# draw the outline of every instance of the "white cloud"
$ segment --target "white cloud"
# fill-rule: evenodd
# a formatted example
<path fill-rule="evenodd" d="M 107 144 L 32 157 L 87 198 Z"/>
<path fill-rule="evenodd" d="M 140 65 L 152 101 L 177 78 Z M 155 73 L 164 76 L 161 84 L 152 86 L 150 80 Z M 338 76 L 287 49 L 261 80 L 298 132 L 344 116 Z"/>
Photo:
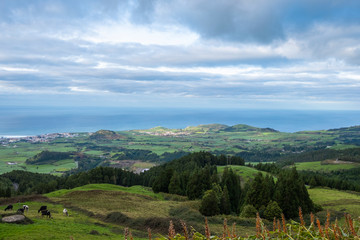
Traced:
<path fill-rule="evenodd" d="M 199 38 L 198 34 L 180 26 L 149 26 L 135 25 L 128 22 L 104 22 L 104 23 L 93 25 L 86 35 L 80 36 L 81 39 L 96 43 L 108 43 L 112 44 L 127 43 L 137 43 L 145 45 L 160 45 L 164 46 L 171 45 L 191 45 Z"/>

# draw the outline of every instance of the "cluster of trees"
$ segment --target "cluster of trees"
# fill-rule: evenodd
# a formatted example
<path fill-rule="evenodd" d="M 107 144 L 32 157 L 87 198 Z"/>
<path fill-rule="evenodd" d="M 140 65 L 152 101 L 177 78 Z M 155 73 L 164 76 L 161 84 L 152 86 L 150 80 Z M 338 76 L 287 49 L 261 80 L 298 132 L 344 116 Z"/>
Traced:
<path fill-rule="evenodd" d="M 242 158 L 233 156 L 228 158 L 224 155 L 216 156 L 206 152 L 196 152 L 198 153 L 193 153 L 159 166 L 151 168 L 150 170 L 144 173 L 144 185 L 151 186 L 154 192 L 164 192 L 188 196 L 189 199 L 197 199 L 202 197 L 204 193 L 212 187 L 212 184 L 219 182 L 216 165 L 225 165 L 229 162 L 235 165 L 244 165 L 244 161 Z"/>
<path fill-rule="evenodd" d="M 215 185 L 213 185 L 213 189 L 206 191 L 202 199 L 200 211 L 205 215 L 213 215 L 221 213 L 227 214 L 231 212 L 238 213 L 241 209 L 241 216 L 246 217 L 255 217 L 257 212 L 259 212 L 261 217 L 271 220 L 275 217 L 279 218 L 281 213 L 284 213 L 285 217 L 290 218 L 295 218 L 298 214 L 298 206 L 302 208 L 304 213 L 309 213 L 312 211 L 316 210 L 314 205 L 310 198 L 304 183 L 295 168 L 287 171 L 282 171 L 278 177 L 276 185 L 272 176 L 268 175 L 264 177 L 262 173 L 258 173 L 254 180 L 248 183 L 245 188 L 241 191 L 240 187 L 237 187 L 240 189 L 235 196 L 231 199 L 231 195 L 227 196 L 226 195 L 231 192 L 227 190 L 229 186 L 237 185 L 232 183 L 229 185 L 223 185 L 222 191 Z M 226 176 L 224 172 L 221 183 L 222 182 L 227 180 L 223 180 Z M 230 212 L 226 207 L 231 204 Z M 230 200 L 228 204 L 227 198 Z"/>
<path fill-rule="evenodd" d="M 45 150 L 26 160 L 26 163 L 29 164 L 46 164 L 61 160 L 66 159 L 72 158 L 72 152 L 54 152 L 46 150 Z"/>
<path fill-rule="evenodd" d="M 234 213 L 238 214 L 240 210 L 242 192 L 241 187 L 239 176 L 236 175 L 231 169 L 225 168 L 220 182 L 217 177 L 213 180 L 215 180 L 212 184 L 211 189 L 208 190 L 203 194 L 201 204 L 200 211 L 203 215 L 207 216 L 211 216 L 219 214 L 227 214 Z"/>
<path fill-rule="evenodd" d="M 61 189 L 69 189 L 88 184 L 95 183 L 107 183 L 125 186 L 140 185 L 142 184 L 142 176 L 125 170 L 108 167 L 98 167 L 87 171 L 61 177 L 53 176 L 55 175 L 34 173 L 20 170 L 16 170 L 1 175 L 0 180 L 0 186 L 6 184 L 7 188 L 12 187 L 12 194 L 20 195 L 33 194 L 42 194 Z M 12 186 L 12 183 L 16 183 L 19 187 L 15 190 Z M 8 183 L 10 180 L 11 186 Z"/>
<path fill-rule="evenodd" d="M 12 183 L 8 178 L 4 177 L 0 177 L 0 197 L 11 197 L 12 191 L 11 193 Z"/>
<path fill-rule="evenodd" d="M 358 176 L 360 175 L 360 168 L 352 168 L 354 169 L 331 171 L 327 172 L 321 171 L 302 171 L 298 173 L 300 177 L 304 183 L 313 187 L 327 187 L 340 190 L 347 190 L 360 192 L 360 180 Z M 282 162 L 278 163 L 261 163 L 254 166 L 257 170 L 265 171 L 276 175 L 283 171 L 282 168 Z"/>

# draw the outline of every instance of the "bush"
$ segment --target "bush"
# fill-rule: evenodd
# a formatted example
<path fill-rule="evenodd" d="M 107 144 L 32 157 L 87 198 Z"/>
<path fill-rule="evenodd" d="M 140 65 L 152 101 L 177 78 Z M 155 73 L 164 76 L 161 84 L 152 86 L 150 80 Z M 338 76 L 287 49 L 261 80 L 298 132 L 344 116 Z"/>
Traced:
<path fill-rule="evenodd" d="M 255 218 L 257 213 L 257 212 L 256 208 L 252 205 L 249 204 L 245 206 L 242 211 L 240 215 L 240 217 L 247 218 Z"/>
<path fill-rule="evenodd" d="M 270 201 L 265 210 L 264 214 L 265 218 L 269 220 L 273 220 L 275 216 L 275 218 L 280 218 L 281 216 L 282 211 L 277 202 L 275 201 Z"/>

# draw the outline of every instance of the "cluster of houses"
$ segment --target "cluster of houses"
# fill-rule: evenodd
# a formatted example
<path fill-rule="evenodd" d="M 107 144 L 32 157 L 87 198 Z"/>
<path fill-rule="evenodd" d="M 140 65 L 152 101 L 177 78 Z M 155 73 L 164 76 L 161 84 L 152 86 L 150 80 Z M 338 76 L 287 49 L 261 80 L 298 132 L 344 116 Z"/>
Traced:
<path fill-rule="evenodd" d="M 78 134 L 76 133 L 53 133 L 49 134 L 46 134 L 34 136 L 4 136 L 0 137 L 0 143 L 2 146 L 6 146 L 10 143 L 15 143 L 21 141 L 25 141 L 33 143 L 44 142 L 48 142 L 56 138 L 69 138 L 78 136 Z"/>

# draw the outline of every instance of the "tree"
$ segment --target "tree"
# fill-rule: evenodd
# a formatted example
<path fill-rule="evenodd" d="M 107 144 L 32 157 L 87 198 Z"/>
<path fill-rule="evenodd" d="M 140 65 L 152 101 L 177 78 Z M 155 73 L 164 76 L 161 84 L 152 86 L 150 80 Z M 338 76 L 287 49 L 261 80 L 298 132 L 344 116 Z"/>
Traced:
<path fill-rule="evenodd" d="M 224 188 L 222 192 L 220 203 L 220 210 L 222 214 L 230 214 L 231 210 L 231 205 L 229 197 L 229 195 L 227 187 L 228 186 L 224 186 Z"/>
<path fill-rule="evenodd" d="M 265 218 L 269 220 L 273 220 L 275 218 L 273 217 L 279 218 L 281 217 L 282 209 L 281 209 L 276 201 L 270 201 L 265 210 L 264 214 Z"/>
<path fill-rule="evenodd" d="M 11 196 L 11 188 L 9 187 L 8 186 L 5 193 L 5 197 L 10 198 Z"/>
<path fill-rule="evenodd" d="M 203 215 L 208 216 L 212 216 L 216 215 L 220 213 L 220 211 L 217 200 L 216 194 L 214 190 L 210 190 L 206 191 L 202 199 L 200 208 L 199 210 Z"/>
<path fill-rule="evenodd" d="M 181 194 L 183 193 L 181 187 L 180 188 L 181 184 L 180 179 L 178 173 L 175 171 L 173 175 L 170 180 L 170 182 L 168 187 L 169 193 L 174 194 L 182 195 Z"/>
<path fill-rule="evenodd" d="M 224 190 L 225 185 L 226 186 L 228 190 L 231 207 L 231 211 L 237 213 L 239 213 L 239 205 L 241 198 L 241 189 L 239 176 L 238 176 L 233 172 L 231 168 L 225 168 L 223 174 L 221 181 L 221 185 Z"/>

